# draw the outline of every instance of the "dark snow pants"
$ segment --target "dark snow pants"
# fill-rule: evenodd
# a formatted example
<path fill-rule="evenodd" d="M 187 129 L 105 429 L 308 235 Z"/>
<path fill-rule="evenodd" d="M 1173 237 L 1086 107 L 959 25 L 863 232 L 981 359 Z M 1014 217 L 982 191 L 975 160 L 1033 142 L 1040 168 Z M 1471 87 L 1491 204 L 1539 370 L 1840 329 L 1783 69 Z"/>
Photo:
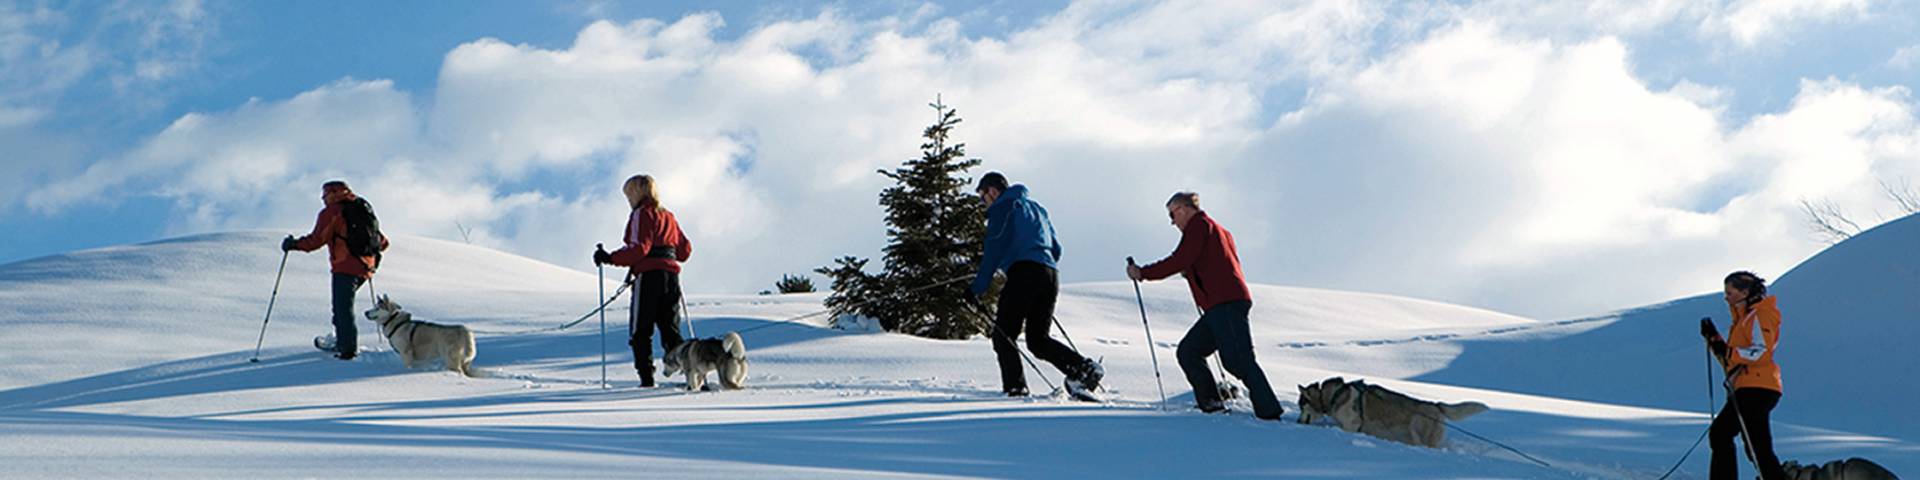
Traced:
<path fill-rule="evenodd" d="M 1034 356 L 1053 365 L 1062 372 L 1079 372 L 1087 360 L 1067 346 L 1051 338 L 1049 332 L 1058 295 L 1058 279 L 1056 271 L 1041 264 L 1023 261 L 1015 263 L 1007 269 L 1007 278 L 998 300 L 995 327 L 1002 335 L 990 335 L 1000 370 L 1005 390 L 1023 389 L 1027 387 L 1019 351 L 1015 343 L 1022 332 L 1026 332 L 1028 348 Z"/>
<path fill-rule="evenodd" d="M 354 306 L 357 290 L 366 280 L 359 277 L 335 273 L 332 277 L 332 322 L 335 328 L 336 352 L 357 352 L 357 327 L 355 320 Z"/>
<path fill-rule="evenodd" d="M 1781 398 L 1781 393 L 1761 388 L 1740 388 L 1734 392 L 1710 427 L 1709 442 L 1712 450 L 1710 478 L 1716 480 L 1734 480 L 1738 478 L 1739 462 L 1737 456 L 1742 454 L 1734 442 L 1734 436 L 1739 435 L 1745 437 L 1745 444 L 1752 449 L 1751 459 L 1761 468 L 1760 477 L 1764 480 L 1778 480 L 1786 478 L 1773 449 L 1770 428 L 1770 414 Z M 1743 433 L 1741 419 L 1745 424 Z"/>
<path fill-rule="evenodd" d="M 1205 358 L 1218 350 L 1225 369 L 1245 384 L 1257 417 L 1268 419 L 1279 418 L 1283 410 L 1255 357 L 1250 334 L 1248 317 L 1252 305 L 1252 301 L 1240 301 L 1220 304 L 1206 311 L 1180 342 L 1176 353 L 1180 365 L 1194 391 L 1196 403 L 1204 406 L 1221 402 L 1213 373 Z"/>
<path fill-rule="evenodd" d="M 630 337 L 629 344 L 632 350 L 636 369 L 641 376 L 650 378 L 655 369 L 652 364 L 654 331 L 659 331 L 662 350 L 670 350 L 684 341 L 680 328 L 680 315 L 679 304 L 682 294 L 677 273 L 665 270 L 654 270 L 641 273 L 635 284 L 630 313 Z"/>

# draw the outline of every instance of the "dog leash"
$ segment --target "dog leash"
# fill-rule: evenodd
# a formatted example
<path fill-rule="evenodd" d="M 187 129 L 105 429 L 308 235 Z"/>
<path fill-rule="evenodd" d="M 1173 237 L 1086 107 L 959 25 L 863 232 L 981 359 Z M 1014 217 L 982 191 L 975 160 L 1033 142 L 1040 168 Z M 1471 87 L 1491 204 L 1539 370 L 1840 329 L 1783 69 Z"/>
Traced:
<path fill-rule="evenodd" d="M 1717 416 L 1714 410 L 1713 382 L 1712 369 L 1714 362 L 1709 349 L 1706 364 L 1706 383 L 1709 396 L 1708 414 L 1709 418 L 1708 427 L 1702 431 L 1700 435 L 1679 460 L 1657 480 L 1667 480 L 1690 456 L 1710 433 L 1712 424 Z"/>
<path fill-rule="evenodd" d="M 1506 450 L 1534 463 L 1549 468 L 1555 468 L 1549 463 L 1502 442 L 1477 434 L 1444 419 L 1422 412 L 1415 410 L 1414 413 L 1438 422 L 1450 429 L 1470 437 Z M 1360 397 L 1357 403 L 1361 415 L 1361 425 L 1358 431 L 1364 432 L 1365 421 L 1366 417 L 1364 413 L 1367 396 L 1372 393 L 1375 386 L 1361 382 Z"/>
<path fill-rule="evenodd" d="M 519 335 L 552 331 L 563 331 L 584 322 L 603 311 L 632 286 L 632 281 L 626 281 L 615 291 L 613 295 L 605 300 L 599 306 L 576 319 L 557 326 L 523 330 L 487 330 L 473 329 L 473 333 L 488 335 Z"/>
<path fill-rule="evenodd" d="M 781 320 L 775 322 L 739 330 L 735 333 L 745 333 L 780 325 L 789 324 L 802 320 L 832 313 L 878 302 L 880 298 L 849 304 L 839 308 L 827 309 Z M 970 279 L 972 275 L 967 275 L 908 290 L 901 293 L 911 293 L 947 285 Z"/>

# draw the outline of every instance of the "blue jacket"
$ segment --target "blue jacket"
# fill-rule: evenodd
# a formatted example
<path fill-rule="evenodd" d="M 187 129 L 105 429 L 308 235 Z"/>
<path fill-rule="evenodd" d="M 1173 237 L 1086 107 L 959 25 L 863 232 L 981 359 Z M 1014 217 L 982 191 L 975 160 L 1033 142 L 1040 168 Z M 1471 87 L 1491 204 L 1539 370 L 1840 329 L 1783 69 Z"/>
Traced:
<path fill-rule="evenodd" d="M 1000 195 L 987 211 L 987 228 L 982 259 L 971 292 L 976 296 L 983 295 L 990 286 L 994 273 L 1003 270 L 1020 261 L 1035 262 L 1057 270 L 1057 261 L 1061 254 L 1061 247 L 1056 238 L 1046 209 L 1028 197 L 1028 189 L 1023 185 L 1013 185 Z"/>

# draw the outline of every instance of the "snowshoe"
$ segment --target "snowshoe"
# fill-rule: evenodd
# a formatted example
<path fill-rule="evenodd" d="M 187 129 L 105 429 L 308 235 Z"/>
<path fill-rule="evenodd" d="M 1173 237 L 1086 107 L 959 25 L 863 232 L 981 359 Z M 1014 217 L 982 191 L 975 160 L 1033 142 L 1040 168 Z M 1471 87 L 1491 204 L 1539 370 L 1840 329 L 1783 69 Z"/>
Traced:
<path fill-rule="evenodd" d="M 1213 402 L 1211 403 L 1205 403 L 1196 405 L 1195 408 L 1202 413 L 1207 414 L 1228 414 L 1228 408 L 1224 402 Z"/>
<path fill-rule="evenodd" d="M 1218 397 L 1224 401 L 1243 398 L 1243 392 L 1240 386 L 1231 382 L 1222 382 L 1217 385 L 1218 389 Z"/>
<path fill-rule="evenodd" d="M 1086 388 L 1078 382 L 1070 380 L 1065 382 L 1065 391 L 1070 398 L 1078 401 L 1098 403 L 1107 403 L 1109 400 L 1099 392 L 1095 390 Z"/>
<path fill-rule="evenodd" d="M 1107 400 L 1098 394 L 1100 383 L 1104 376 L 1104 368 L 1098 363 L 1091 360 L 1086 360 L 1077 368 L 1073 369 L 1063 383 L 1068 394 L 1075 399 L 1081 401 L 1105 403 Z"/>
<path fill-rule="evenodd" d="M 335 335 L 331 334 L 316 336 L 313 340 L 314 347 L 322 352 L 333 353 L 334 358 L 342 360 L 351 360 L 357 357 L 359 350 L 357 346 L 354 352 L 343 352 L 339 351 L 337 339 Z"/>

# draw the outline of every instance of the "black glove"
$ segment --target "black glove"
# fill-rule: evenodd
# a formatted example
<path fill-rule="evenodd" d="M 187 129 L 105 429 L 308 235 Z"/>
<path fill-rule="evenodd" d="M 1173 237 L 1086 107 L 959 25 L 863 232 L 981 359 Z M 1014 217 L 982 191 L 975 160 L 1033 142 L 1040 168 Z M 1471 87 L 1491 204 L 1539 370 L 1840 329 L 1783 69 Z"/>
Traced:
<path fill-rule="evenodd" d="M 603 247 L 598 247 L 593 255 L 593 260 L 596 265 L 610 264 L 612 260 L 610 252 L 605 251 Z"/>
<path fill-rule="evenodd" d="M 283 252 L 294 250 L 297 242 L 296 238 L 290 235 L 283 239 L 280 247 Z"/>
<path fill-rule="evenodd" d="M 1702 337 L 1706 339 L 1713 339 L 1719 337 L 1719 333 L 1716 327 L 1710 318 L 1702 317 L 1700 324 L 1700 332 Z"/>
<path fill-rule="evenodd" d="M 1728 353 L 1728 346 L 1726 342 L 1716 337 L 1708 340 L 1708 346 L 1717 358 L 1726 358 Z"/>

